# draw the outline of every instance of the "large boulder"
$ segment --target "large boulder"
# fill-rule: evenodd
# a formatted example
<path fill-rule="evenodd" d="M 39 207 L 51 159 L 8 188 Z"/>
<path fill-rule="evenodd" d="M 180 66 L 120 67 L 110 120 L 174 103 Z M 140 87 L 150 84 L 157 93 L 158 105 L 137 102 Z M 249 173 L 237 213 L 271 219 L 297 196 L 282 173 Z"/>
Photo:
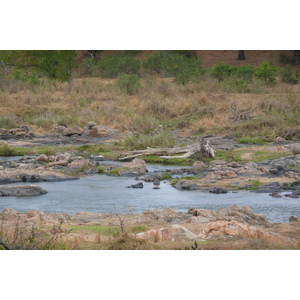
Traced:
<path fill-rule="evenodd" d="M 285 246 L 297 246 L 298 242 L 296 239 L 285 237 L 277 233 L 271 232 L 266 232 L 263 230 L 256 227 L 247 225 L 243 223 L 236 221 L 223 221 L 221 220 L 216 222 L 210 223 L 203 228 L 203 234 L 205 234 L 207 238 L 217 238 L 221 236 L 239 236 L 249 238 L 255 238 L 264 240 L 270 243 Z"/>
<path fill-rule="evenodd" d="M 192 207 L 191 206 L 188 210 L 188 214 L 191 214 L 192 216 L 190 219 L 190 223 L 205 223 L 218 220 L 217 219 L 217 215 L 214 211 L 203 209 L 196 209 Z"/>
<path fill-rule="evenodd" d="M 124 163 L 123 162 L 122 167 L 119 172 L 119 176 L 128 176 L 133 177 L 143 175 L 146 173 L 146 163 L 145 161 L 141 159 L 135 158 L 135 159 L 128 163 Z"/>
<path fill-rule="evenodd" d="M 47 193 L 47 191 L 41 187 L 36 185 L 23 185 L 11 186 L 4 185 L 0 186 L 0 196 L 17 196 L 15 197 L 24 196 L 35 196 L 42 195 Z"/>

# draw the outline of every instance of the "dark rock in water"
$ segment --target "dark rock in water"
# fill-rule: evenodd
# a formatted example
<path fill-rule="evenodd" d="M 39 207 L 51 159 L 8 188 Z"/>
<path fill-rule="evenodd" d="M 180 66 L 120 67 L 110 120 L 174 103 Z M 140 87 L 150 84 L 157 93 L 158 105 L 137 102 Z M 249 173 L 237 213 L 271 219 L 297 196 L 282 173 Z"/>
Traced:
<path fill-rule="evenodd" d="M 175 188 L 181 190 L 197 190 L 198 188 L 197 184 L 195 182 L 188 180 L 180 179 L 182 180 L 180 180 L 175 184 Z"/>
<path fill-rule="evenodd" d="M 280 193 L 275 192 L 268 195 L 271 196 L 275 198 L 282 198 L 282 195 L 278 194 Z"/>
<path fill-rule="evenodd" d="M 125 187 L 128 188 L 143 188 L 144 187 L 142 182 L 139 182 L 139 183 L 129 186 Z"/>
<path fill-rule="evenodd" d="M 225 189 L 217 187 L 216 187 L 211 190 L 209 190 L 210 193 L 219 194 L 226 194 L 228 191 Z"/>
<path fill-rule="evenodd" d="M 298 188 L 296 191 L 295 189 L 292 193 L 292 195 L 295 195 L 300 196 L 300 191 Z"/>
<path fill-rule="evenodd" d="M 156 190 L 161 188 L 157 186 L 154 186 L 153 189 L 157 189 Z"/>
<path fill-rule="evenodd" d="M 294 181 L 296 182 L 291 183 L 291 187 L 292 189 L 296 189 L 300 190 L 300 181 Z"/>
<path fill-rule="evenodd" d="M 286 194 L 283 196 L 296 199 L 300 198 L 299 197 L 299 196 L 291 194 Z"/>
<path fill-rule="evenodd" d="M 13 186 L 0 186 L 0 195 L 1 197 L 6 196 L 13 196 L 17 197 L 22 196 L 35 196 L 42 195 L 47 193 L 47 191 L 41 187 L 36 185 L 19 185 L 15 186 L 11 185 Z"/>
<path fill-rule="evenodd" d="M 277 182 L 273 183 L 270 183 L 263 185 L 259 187 L 254 191 L 257 193 L 273 193 L 280 192 L 282 189 L 281 185 Z"/>

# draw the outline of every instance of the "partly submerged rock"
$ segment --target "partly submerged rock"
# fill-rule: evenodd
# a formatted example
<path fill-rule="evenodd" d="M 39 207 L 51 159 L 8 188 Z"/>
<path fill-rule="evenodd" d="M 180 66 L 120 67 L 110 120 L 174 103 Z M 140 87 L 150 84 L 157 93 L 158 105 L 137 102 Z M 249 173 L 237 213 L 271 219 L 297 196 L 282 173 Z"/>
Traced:
<path fill-rule="evenodd" d="M 188 180 L 183 179 L 179 180 L 175 185 L 175 188 L 181 190 L 197 190 L 198 188 L 197 184 L 194 182 L 190 180 Z"/>
<path fill-rule="evenodd" d="M 47 193 L 47 191 L 41 187 L 37 185 L 13 185 L 11 186 L 4 185 L 0 186 L 0 196 L 4 197 L 5 196 L 17 196 L 15 197 L 24 196 L 35 196 L 42 195 Z"/>

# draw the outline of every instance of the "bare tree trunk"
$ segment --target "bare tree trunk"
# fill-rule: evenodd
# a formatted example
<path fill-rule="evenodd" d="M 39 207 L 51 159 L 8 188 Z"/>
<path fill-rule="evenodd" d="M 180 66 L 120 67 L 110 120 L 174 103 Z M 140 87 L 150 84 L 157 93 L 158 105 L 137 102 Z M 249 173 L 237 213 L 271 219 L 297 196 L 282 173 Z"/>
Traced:
<path fill-rule="evenodd" d="M 240 50 L 239 49 L 238 54 L 237 60 L 245 60 L 246 58 L 244 52 L 244 50 Z"/>
<path fill-rule="evenodd" d="M 295 57 L 295 63 L 296 65 L 300 65 L 300 50 L 290 50 L 293 54 Z"/>

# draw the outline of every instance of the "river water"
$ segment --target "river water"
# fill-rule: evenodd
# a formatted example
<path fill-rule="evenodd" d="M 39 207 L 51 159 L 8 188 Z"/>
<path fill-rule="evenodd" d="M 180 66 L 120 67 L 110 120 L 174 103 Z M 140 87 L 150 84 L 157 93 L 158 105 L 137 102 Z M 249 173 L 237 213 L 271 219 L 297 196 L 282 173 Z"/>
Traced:
<path fill-rule="evenodd" d="M 281 198 L 275 198 L 263 193 L 257 193 L 246 191 L 230 192 L 226 194 L 215 194 L 198 191 L 180 191 L 171 186 L 168 181 L 160 183 L 160 189 L 153 189 L 153 183 L 143 182 L 144 189 L 125 188 L 138 182 L 133 178 L 125 177 L 115 177 L 103 175 L 94 175 L 82 178 L 79 180 L 59 182 L 46 182 L 34 183 L 49 191 L 44 195 L 32 197 L 4 197 L 0 198 L 0 211 L 4 208 L 12 208 L 18 211 L 25 212 L 28 210 L 38 210 L 46 213 L 53 212 L 66 212 L 73 214 L 81 211 L 98 212 L 107 212 L 112 213 L 116 211 L 121 212 L 130 206 L 134 213 L 140 213 L 149 209 L 162 209 L 166 207 L 172 208 L 178 211 L 186 212 L 190 206 L 211 210 L 236 204 L 240 206 L 246 205 L 250 207 L 254 213 L 260 213 L 265 214 L 270 222 L 287 222 L 290 216 L 300 217 L 300 199 L 294 199 L 285 197 Z M 169 167 L 158 165 L 147 165 L 149 171 L 164 170 L 167 168 L 182 168 L 180 167 Z"/>

